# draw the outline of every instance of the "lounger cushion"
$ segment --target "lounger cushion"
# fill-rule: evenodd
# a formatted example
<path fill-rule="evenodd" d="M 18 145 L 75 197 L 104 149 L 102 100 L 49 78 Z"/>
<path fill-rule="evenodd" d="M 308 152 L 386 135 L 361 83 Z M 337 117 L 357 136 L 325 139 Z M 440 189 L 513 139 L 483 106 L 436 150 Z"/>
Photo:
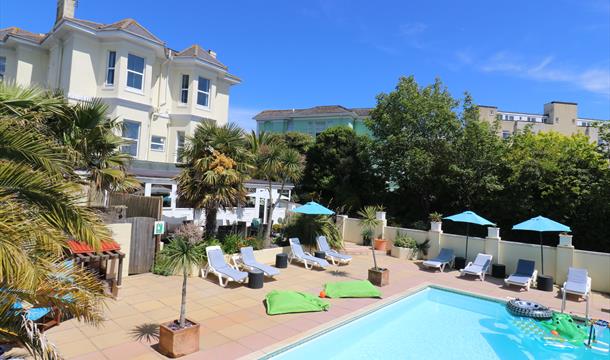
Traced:
<path fill-rule="evenodd" d="M 428 260 L 421 263 L 425 266 L 439 268 L 444 264 L 448 262 L 443 261 L 433 260 Z"/>
<path fill-rule="evenodd" d="M 507 279 L 507 281 L 513 283 L 517 284 L 521 284 L 524 286 L 531 280 L 531 276 L 520 274 L 511 274 Z"/>
<path fill-rule="evenodd" d="M 324 290 L 327 297 L 332 298 L 372 298 L 370 297 L 378 298 L 382 296 L 381 292 L 367 280 L 356 280 L 352 281 L 348 281 L 329 283 L 324 284 Z"/>
<path fill-rule="evenodd" d="M 214 268 L 217 272 L 229 277 L 237 281 L 241 281 L 248 277 L 248 273 L 237 270 L 227 265 L 227 266 L 219 268 Z"/>
<path fill-rule="evenodd" d="M 315 263 L 324 268 L 325 268 L 331 265 L 324 259 L 319 258 L 312 256 L 304 254 L 301 258 L 307 260 L 307 261 Z"/>
<path fill-rule="evenodd" d="M 33 308 L 26 309 L 25 312 L 26 318 L 31 321 L 36 321 L 42 318 L 51 312 L 51 308 L 41 308 L 31 307 Z M 21 302 L 17 302 L 13 304 L 12 308 L 16 310 L 22 310 L 24 307 L 22 303 Z"/>
<path fill-rule="evenodd" d="M 273 290 L 267 294 L 265 299 L 267 314 L 272 315 L 291 313 L 313 312 L 326 311 L 330 307 L 329 303 L 319 298 L 307 293 L 290 291 Z"/>
<path fill-rule="evenodd" d="M 564 288 L 567 291 L 572 293 L 585 294 L 587 293 L 587 286 L 585 282 L 585 284 L 579 283 L 567 282 Z"/>
<path fill-rule="evenodd" d="M 351 260 L 352 258 L 351 256 L 344 254 L 339 253 L 333 250 L 328 250 L 330 251 L 326 251 L 326 255 L 329 256 L 333 257 L 337 259 L 344 260 Z"/>
<path fill-rule="evenodd" d="M 242 262 L 247 266 L 253 268 L 263 271 L 267 276 L 276 276 L 281 272 L 276 268 L 256 261 L 252 247 L 244 247 L 240 249 L 242 258 Z"/>
<path fill-rule="evenodd" d="M 573 268 L 569 268 L 566 285 L 564 287 L 566 291 L 571 292 L 582 294 L 587 293 L 588 273 L 586 269 Z"/>

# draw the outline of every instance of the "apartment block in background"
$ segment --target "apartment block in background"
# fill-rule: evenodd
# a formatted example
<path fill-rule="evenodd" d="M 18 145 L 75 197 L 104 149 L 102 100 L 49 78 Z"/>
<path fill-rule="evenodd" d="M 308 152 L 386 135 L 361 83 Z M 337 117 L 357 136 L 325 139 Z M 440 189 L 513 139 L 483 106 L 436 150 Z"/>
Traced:
<path fill-rule="evenodd" d="M 304 109 L 274 110 L 265 110 L 258 114 L 254 118 L 257 123 L 257 132 L 283 133 L 291 131 L 305 133 L 315 136 L 328 128 L 336 126 L 346 126 L 352 128 L 358 135 L 370 135 L 370 131 L 365 125 L 364 120 L 372 109 L 368 108 L 355 108 L 351 109 L 338 105 L 333 105 L 329 106 L 320 106 Z"/>
<path fill-rule="evenodd" d="M 499 133 L 503 138 L 507 138 L 528 126 L 535 132 L 548 131 L 554 131 L 566 135 L 570 135 L 578 133 L 584 134 L 590 138 L 592 142 L 599 143 L 598 130 L 596 126 L 609 120 L 584 118 L 578 117 L 578 103 L 553 101 L 544 105 L 543 113 L 539 114 L 499 110 L 496 106 L 479 105 L 479 115 L 481 119 L 490 122 L 498 120 L 500 124 Z"/>

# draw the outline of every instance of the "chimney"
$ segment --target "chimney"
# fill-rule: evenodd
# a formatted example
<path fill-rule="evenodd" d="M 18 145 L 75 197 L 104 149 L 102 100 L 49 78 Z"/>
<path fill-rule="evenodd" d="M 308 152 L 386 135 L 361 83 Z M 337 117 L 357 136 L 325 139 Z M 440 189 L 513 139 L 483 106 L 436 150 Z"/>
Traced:
<path fill-rule="evenodd" d="M 77 5 L 76 0 L 57 0 L 57 4 L 56 19 L 55 23 L 57 23 L 63 18 L 74 18 L 75 14 L 75 10 Z"/>
<path fill-rule="evenodd" d="M 208 49 L 209 54 L 214 58 L 216 58 L 217 55 L 216 52 L 210 49 L 209 51 Z"/>

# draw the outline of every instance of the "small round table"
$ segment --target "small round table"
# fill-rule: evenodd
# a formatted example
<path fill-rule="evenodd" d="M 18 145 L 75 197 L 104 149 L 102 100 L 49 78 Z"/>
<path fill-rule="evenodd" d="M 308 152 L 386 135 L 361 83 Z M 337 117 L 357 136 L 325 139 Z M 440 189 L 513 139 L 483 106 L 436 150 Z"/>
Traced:
<path fill-rule="evenodd" d="M 326 257 L 326 255 L 324 251 L 315 251 L 314 254 L 314 256 L 321 259 L 325 259 Z"/>
<path fill-rule="evenodd" d="M 551 292 L 552 290 L 553 292 L 553 277 L 549 275 L 538 275 L 537 280 L 537 286 L 538 290 Z"/>
<path fill-rule="evenodd" d="M 466 263 L 466 259 L 463 257 L 456 257 L 454 261 L 454 269 L 459 270 L 465 268 Z"/>
<path fill-rule="evenodd" d="M 506 274 L 506 268 L 504 264 L 492 264 L 492 277 L 497 278 L 501 278 L 501 279 L 505 278 Z"/>
<path fill-rule="evenodd" d="M 264 278 L 264 274 L 263 272 L 259 270 L 254 269 L 249 271 L 248 272 L 248 287 L 252 289 L 259 289 L 263 287 Z"/>
<path fill-rule="evenodd" d="M 279 253 L 281 254 L 276 254 L 276 258 L 275 267 L 278 268 L 287 268 L 288 266 L 288 255 L 284 253 Z"/>

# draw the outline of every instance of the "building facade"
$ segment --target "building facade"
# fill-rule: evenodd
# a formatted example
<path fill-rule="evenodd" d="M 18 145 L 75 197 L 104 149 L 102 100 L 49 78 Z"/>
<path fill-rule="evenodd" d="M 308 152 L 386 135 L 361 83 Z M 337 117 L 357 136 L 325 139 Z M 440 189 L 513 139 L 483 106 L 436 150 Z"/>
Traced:
<path fill-rule="evenodd" d="M 507 138 L 529 126 L 535 132 L 547 131 L 552 131 L 567 135 L 581 133 L 589 137 L 592 142 L 598 143 L 599 141 L 597 124 L 598 125 L 603 123 L 608 120 L 582 118 L 578 116 L 578 103 L 554 101 L 543 105 L 543 113 L 529 113 L 499 110 L 496 106 L 479 105 L 479 113 L 480 119 L 490 122 L 499 121 L 499 133 L 503 138 Z"/>
<path fill-rule="evenodd" d="M 220 125 L 228 123 L 229 95 L 231 86 L 239 84 L 241 80 L 230 73 L 225 65 L 218 60 L 215 52 L 193 45 L 181 51 L 175 51 L 133 19 L 124 19 L 111 24 L 104 24 L 75 18 L 75 0 L 58 0 L 56 22 L 49 33 L 38 34 L 14 27 L 0 29 L 0 80 L 21 85 L 61 90 L 71 102 L 100 98 L 109 106 L 109 116 L 118 119 L 122 124 L 121 134 L 126 143 L 121 150 L 134 158 L 128 170 L 143 184 L 139 195 L 163 197 L 163 218 L 172 226 L 187 220 L 203 221 L 206 214 L 196 211 L 179 199 L 175 177 L 180 170 L 173 164 L 178 162 L 178 152 L 198 125 L 204 121 L 213 121 Z M 255 217 L 267 222 L 266 203 L 266 184 L 253 180 L 246 184 L 250 192 L 247 203 L 237 208 L 218 212 L 219 226 L 244 220 L 249 224 Z M 276 222 L 285 217 L 289 201 L 283 201 L 271 220 Z M 273 198 L 279 190 L 279 185 L 274 183 Z M 284 197 L 290 198 L 290 184 Z"/>
<path fill-rule="evenodd" d="M 367 108 L 355 108 L 351 109 L 336 105 L 331 106 L 318 106 L 306 109 L 276 110 L 265 110 L 253 117 L 257 123 L 257 132 L 283 133 L 291 131 L 305 133 L 315 136 L 328 128 L 336 126 L 346 126 L 352 128 L 358 135 L 371 135 L 370 131 L 364 123 L 364 119 L 367 118 L 371 109 Z"/>
<path fill-rule="evenodd" d="M 111 24 L 104 24 L 75 18 L 75 0 L 59 0 L 55 24 L 48 34 L 36 34 L 15 27 L 0 29 L 0 77 L 5 81 L 24 86 L 34 85 L 61 90 L 71 102 L 101 97 L 109 106 L 110 116 L 118 118 L 123 124 L 122 136 L 128 143 L 121 149 L 136 159 L 160 162 L 176 162 L 178 150 L 184 145 L 185 137 L 193 133 L 197 125 L 203 121 L 213 121 L 224 125 L 228 120 L 229 94 L 231 86 L 240 83 L 240 79 L 228 72 L 228 68 L 217 59 L 215 52 L 193 45 L 181 51 L 175 51 L 133 19 L 124 19 Z"/>

